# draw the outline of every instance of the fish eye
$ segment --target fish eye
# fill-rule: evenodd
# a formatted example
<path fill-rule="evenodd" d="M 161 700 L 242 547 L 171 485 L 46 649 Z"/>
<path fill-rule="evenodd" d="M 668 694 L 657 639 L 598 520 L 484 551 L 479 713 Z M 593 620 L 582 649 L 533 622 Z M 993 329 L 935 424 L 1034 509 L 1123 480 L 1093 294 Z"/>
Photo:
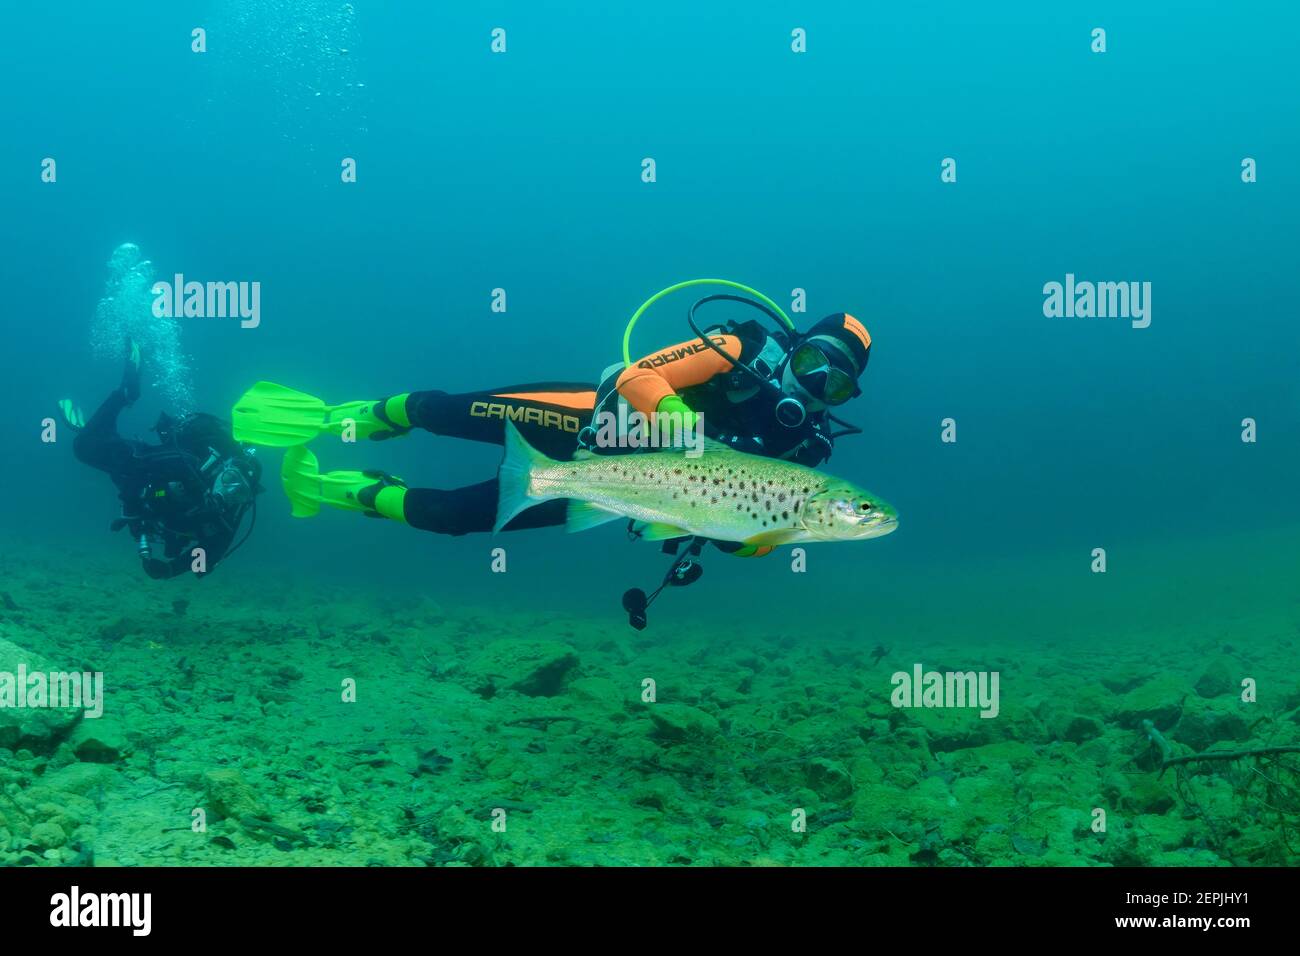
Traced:
<path fill-rule="evenodd" d="M 858 507 L 860 511 L 865 512 L 863 513 L 870 511 L 872 506 L 869 502 L 861 502 Z"/>

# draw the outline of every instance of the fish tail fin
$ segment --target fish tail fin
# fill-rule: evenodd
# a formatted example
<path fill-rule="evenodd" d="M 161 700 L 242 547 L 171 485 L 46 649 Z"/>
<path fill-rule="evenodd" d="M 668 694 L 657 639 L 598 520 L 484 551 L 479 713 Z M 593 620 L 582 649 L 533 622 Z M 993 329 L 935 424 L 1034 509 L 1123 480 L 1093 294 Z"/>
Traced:
<path fill-rule="evenodd" d="M 494 533 L 500 532 L 510 521 L 527 508 L 556 496 L 552 495 L 534 495 L 529 492 L 534 468 L 553 463 L 551 459 L 531 446 L 512 421 L 505 421 L 504 456 L 498 472 L 498 505 Z"/>

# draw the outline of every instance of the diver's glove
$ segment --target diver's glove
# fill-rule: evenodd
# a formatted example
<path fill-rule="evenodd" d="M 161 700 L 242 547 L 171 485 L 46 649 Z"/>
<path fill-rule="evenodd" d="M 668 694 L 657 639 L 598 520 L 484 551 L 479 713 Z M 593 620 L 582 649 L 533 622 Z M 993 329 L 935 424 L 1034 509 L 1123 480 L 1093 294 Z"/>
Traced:
<path fill-rule="evenodd" d="M 656 415 L 670 416 L 675 414 L 680 416 L 680 426 L 671 418 L 664 419 L 668 424 L 667 434 L 671 444 L 675 447 L 683 445 L 683 433 L 694 433 L 697 429 L 700 417 L 698 413 L 692 410 L 682 398 L 674 393 L 661 399 L 656 408 Z M 660 424 L 656 421 L 656 432 Z"/>

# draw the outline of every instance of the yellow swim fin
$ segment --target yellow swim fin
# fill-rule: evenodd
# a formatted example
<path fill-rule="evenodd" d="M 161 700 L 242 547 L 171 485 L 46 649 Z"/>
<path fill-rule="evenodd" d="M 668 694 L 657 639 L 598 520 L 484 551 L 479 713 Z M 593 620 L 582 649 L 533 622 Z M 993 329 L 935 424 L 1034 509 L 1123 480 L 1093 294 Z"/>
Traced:
<path fill-rule="evenodd" d="M 392 437 L 409 431 L 409 423 L 388 421 L 384 416 L 385 401 L 359 401 L 330 406 L 321 399 L 272 382 L 260 381 L 253 386 L 233 405 L 231 417 L 234 438 L 238 441 L 273 447 L 290 447 L 307 443 L 322 433 L 343 435 L 345 429 L 351 429 L 351 437 L 366 438 Z M 396 407 L 403 403 L 404 395 L 388 400 Z"/>
<path fill-rule="evenodd" d="M 293 517 L 310 517 L 318 514 L 322 504 L 344 510 L 359 511 L 370 517 L 382 517 L 404 522 L 404 500 L 407 488 L 400 479 L 379 471 L 343 471 L 321 472 L 317 457 L 306 447 L 294 447 L 285 453 L 281 473 L 283 487 L 289 499 Z"/>

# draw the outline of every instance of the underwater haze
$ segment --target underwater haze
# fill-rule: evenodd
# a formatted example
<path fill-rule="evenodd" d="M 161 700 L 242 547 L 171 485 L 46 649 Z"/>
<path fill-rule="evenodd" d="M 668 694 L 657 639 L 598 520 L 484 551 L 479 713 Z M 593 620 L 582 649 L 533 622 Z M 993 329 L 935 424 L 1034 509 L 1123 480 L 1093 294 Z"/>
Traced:
<path fill-rule="evenodd" d="M 1300 847 L 1300 758 L 1300 682 L 1300 387 L 1295 272 L 1300 196 L 1286 163 L 1300 151 L 1292 46 L 1300 14 L 1288 3 L 904 4 L 443 4 L 268 0 L 86 4 L 12 4 L 0 42 L 8 131 L 0 141 L 6 333 L 0 668 L 103 673 L 103 714 L 0 711 L 0 862 L 11 865 L 729 865 L 1042 866 L 1295 865 Z M 297 519 L 280 484 L 284 448 L 258 448 L 264 488 L 247 542 L 205 576 L 146 577 L 109 477 L 77 461 L 60 398 L 91 414 L 119 383 L 127 335 L 142 348 L 142 397 L 118 421 L 122 436 L 152 442 L 158 413 L 210 412 L 224 418 L 255 381 L 276 382 L 334 404 L 429 390 L 462 393 L 540 382 L 592 383 L 621 356 L 624 329 L 637 307 L 665 286 L 700 277 L 731 279 L 769 295 L 802 328 L 845 311 L 869 329 L 873 354 L 856 398 L 836 411 L 862 431 L 839 439 L 822 470 L 871 489 L 899 511 L 898 530 L 879 539 L 789 546 L 749 559 L 705 549 L 700 580 L 657 597 L 643 631 L 629 627 L 623 592 L 656 589 L 673 559 L 617 522 L 573 535 L 558 527 L 454 537 L 334 509 Z M 502 449 L 418 430 L 391 442 L 314 440 L 321 469 L 380 469 L 416 488 L 454 489 L 493 477 Z M 155 316 L 153 282 L 257 283 L 257 316 Z M 685 316 L 707 287 L 672 293 L 648 309 L 632 333 L 633 358 L 693 338 Z M 970 674 L 981 700 L 953 701 L 951 674 Z M 758 313 L 722 302 L 701 318 L 749 320 Z"/>

